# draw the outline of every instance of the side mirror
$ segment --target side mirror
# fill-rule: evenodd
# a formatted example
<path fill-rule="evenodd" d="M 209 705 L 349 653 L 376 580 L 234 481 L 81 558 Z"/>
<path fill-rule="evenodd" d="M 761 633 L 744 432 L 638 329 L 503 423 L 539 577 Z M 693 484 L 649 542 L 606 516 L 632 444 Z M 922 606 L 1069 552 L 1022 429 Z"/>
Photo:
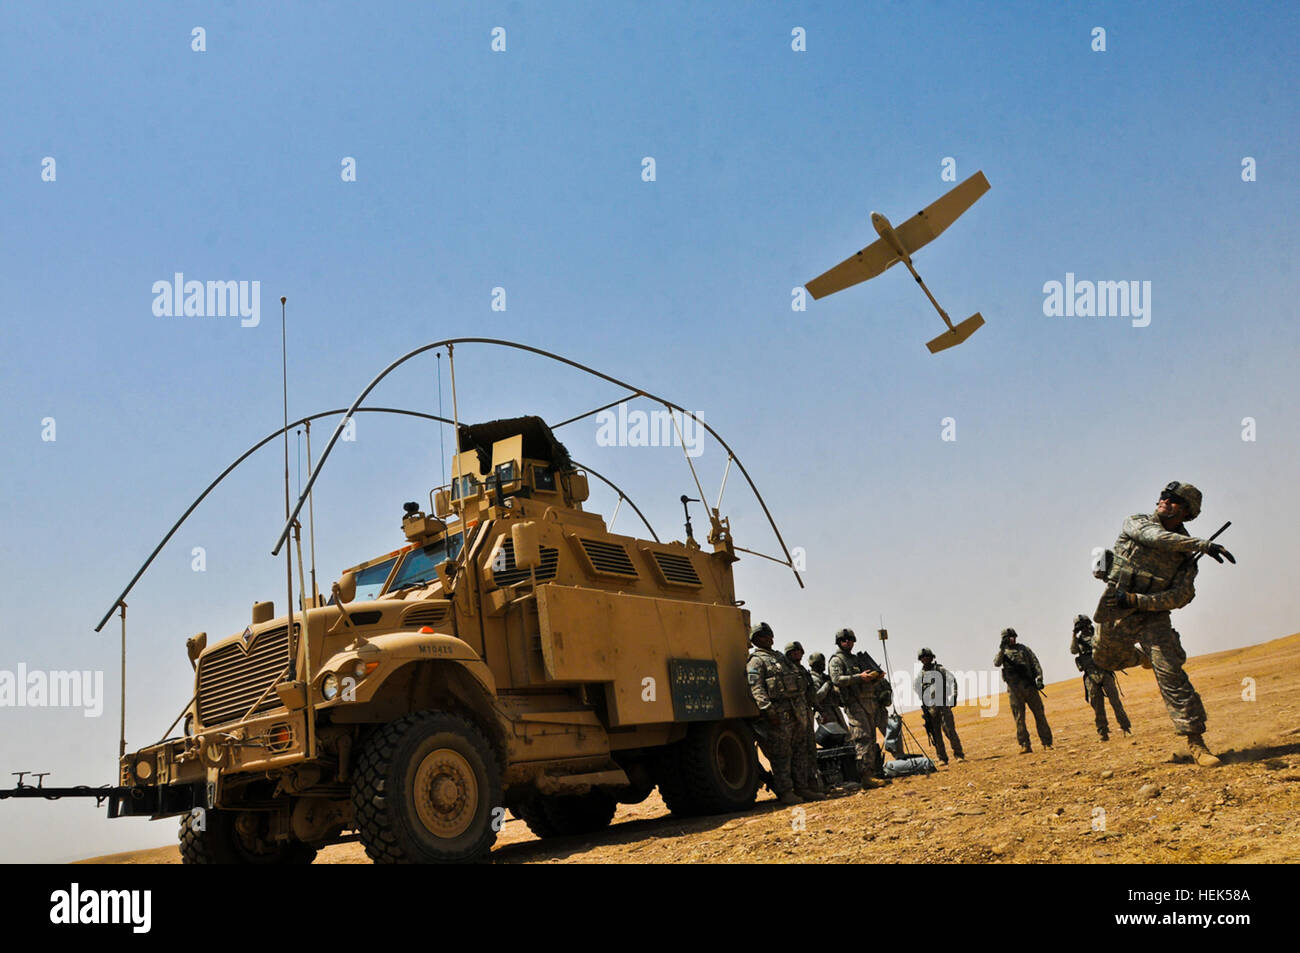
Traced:
<path fill-rule="evenodd" d="M 450 495 L 448 490 L 439 490 L 434 494 L 433 501 L 433 507 L 435 515 L 440 519 L 444 519 L 452 514 L 452 510 L 450 500 Z"/>
<path fill-rule="evenodd" d="M 251 618 L 252 624 L 257 625 L 271 620 L 274 616 L 274 603 L 271 601 L 255 602 L 252 608 Z"/>
<path fill-rule="evenodd" d="M 540 566 L 541 558 L 538 524 L 531 522 L 512 524 L 511 531 L 515 564 L 518 569 L 534 569 Z"/>
<path fill-rule="evenodd" d="M 336 584 L 338 601 L 342 603 L 348 603 L 354 600 L 356 595 L 356 574 L 352 570 L 344 573 Z"/>
<path fill-rule="evenodd" d="M 435 571 L 445 597 L 450 598 L 453 589 L 455 564 L 453 560 L 447 559 L 435 566 Z"/>
<path fill-rule="evenodd" d="M 207 632 L 200 632 L 186 641 L 187 654 L 193 668 L 197 668 L 197 659 L 206 647 L 207 639 Z"/>
<path fill-rule="evenodd" d="M 589 496 L 589 488 L 588 479 L 585 473 L 573 472 L 568 476 L 568 486 L 570 502 L 575 503 L 580 503 L 587 500 Z"/>

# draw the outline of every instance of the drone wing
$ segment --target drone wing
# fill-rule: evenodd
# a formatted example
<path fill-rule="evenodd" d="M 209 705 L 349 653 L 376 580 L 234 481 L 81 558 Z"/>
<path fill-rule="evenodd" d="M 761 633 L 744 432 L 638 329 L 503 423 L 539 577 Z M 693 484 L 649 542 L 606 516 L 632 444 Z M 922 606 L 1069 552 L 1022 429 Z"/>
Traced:
<path fill-rule="evenodd" d="M 991 187 L 981 170 L 973 175 L 956 186 L 917 214 L 895 228 L 895 232 L 910 255 L 934 239 L 948 227 Z"/>
<path fill-rule="evenodd" d="M 900 260 L 892 248 L 881 238 L 806 284 L 806 288 L 815 300 L 823 297 L 878 275 Z"/>

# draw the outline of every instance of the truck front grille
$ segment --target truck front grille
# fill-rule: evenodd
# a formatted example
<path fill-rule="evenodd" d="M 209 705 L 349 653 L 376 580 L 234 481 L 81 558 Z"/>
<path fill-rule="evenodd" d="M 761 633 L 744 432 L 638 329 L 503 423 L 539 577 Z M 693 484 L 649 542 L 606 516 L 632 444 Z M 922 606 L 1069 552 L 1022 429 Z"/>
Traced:
<path fill-rule="evenodd" d="M 258 701 L 254 714 L 280 707 L 281 703 L 275 690 L 267 691 L 281 676 L 288 663 L 288 628 L 283 628 L 261 633 L 253 641 L 251 650 L 246 650 L 242 639 L 225 645 L 204 656 L 199 664 L 197 703 L 200 723 L 205 726 L 218 725 L 244 717 L 254 703 Z"/>

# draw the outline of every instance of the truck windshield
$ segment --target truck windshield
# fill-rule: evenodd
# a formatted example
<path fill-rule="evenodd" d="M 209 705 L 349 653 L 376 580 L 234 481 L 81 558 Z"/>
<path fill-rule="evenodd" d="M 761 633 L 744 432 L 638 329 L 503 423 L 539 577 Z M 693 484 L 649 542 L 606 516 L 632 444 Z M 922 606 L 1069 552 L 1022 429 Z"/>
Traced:
<path fill-rule="evenodd" d="M 464 538 L 460 533 L 408 553 L 389 590 L 394 592 L 407 587 L 425 583 L 436 576 L 435 567 L 447 559 L 455 559 L 462 548 Z"/>
<path fill-rule="evenodd" d="M 396 556 L 356 572 L 356 594 L 353 601 L 363 601 L 375 599 L 381 592 L 384 584 L 396 560 Z"/>

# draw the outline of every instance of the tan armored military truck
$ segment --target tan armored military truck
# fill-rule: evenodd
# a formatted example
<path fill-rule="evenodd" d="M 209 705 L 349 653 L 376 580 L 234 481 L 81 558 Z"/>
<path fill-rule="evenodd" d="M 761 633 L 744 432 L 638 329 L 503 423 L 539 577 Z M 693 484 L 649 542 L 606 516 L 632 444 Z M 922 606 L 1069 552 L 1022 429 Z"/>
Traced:
<path fill-rule="evenodd" d="M 541 837 L 592 832 L 610 823 L 618 803 L 639 803 L 657 786 L 671 811 L 685 815 L 736 811 L 753 803 L 760 776 L 747 719 L 756 714 L 745 680 L 748 615 L 734 595 L 732 565 L 737 559 L 728 522 L 713 511 L 704 547 L 694 540 L 662 543 L 611 533 L 602 517 L 584 509 L 589 480 L 539 417 L 461 426 L 449 485 L 430 492 L 428 510 L 409 502 L 401 524 L 407 545 L 345 571 L 328 599 L 310 600 L 289 619 L 266 602 L 255 603 L 248 628 L 208 646 L 200 635 L 187 644 L 197 680 L 181 736 L 126 755 L 120 760 L 120 784 L 131 796 L 114 799 L 109 813 L 181 817 L 180 846 L 185 862 L 300 863 L 355 830 L 372 860 L 383 862 L 470 861 L 487 855 L 509 809 Z"/>

